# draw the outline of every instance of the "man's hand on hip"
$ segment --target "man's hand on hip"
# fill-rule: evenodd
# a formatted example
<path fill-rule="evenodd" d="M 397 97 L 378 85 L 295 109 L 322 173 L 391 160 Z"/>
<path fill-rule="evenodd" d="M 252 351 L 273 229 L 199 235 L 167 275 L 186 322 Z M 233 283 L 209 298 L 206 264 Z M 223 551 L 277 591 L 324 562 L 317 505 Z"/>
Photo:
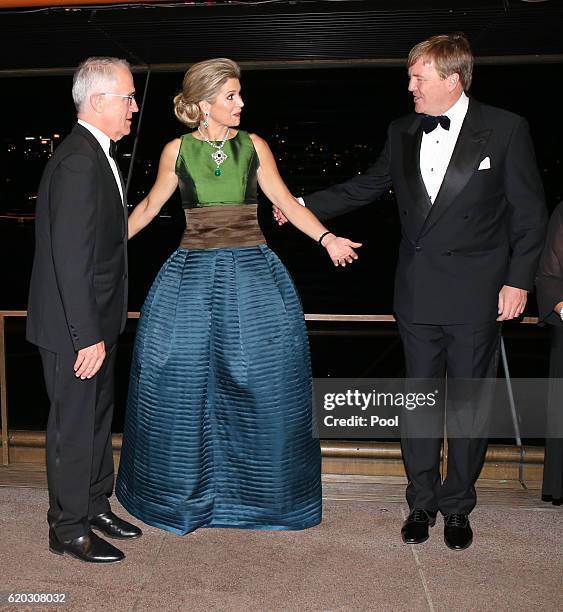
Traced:
<path fill-rule="evenodd" d="M 513 319 L 518 317 L 523 313 L 527 300 L 528 291 L 522 289 L 504 285 L 499 293 L 498 306 L 498 316 L 497 321 L 501 321 Z"/>
<path fill-rule="evenodd" d="M 82 380 L 92 378 L 99 370 L 106 356 L 104 340 L 101 342 L 79 350 L 78 352 L 76 361 L 74 365 L 75 376 L 81 378 Z"/>
<path fill-rule="evenodd" d="M 279 226 L 282 226 L 288 222 L 288 220 L 279 208 L 278 208 L 274 205 L 272 208 L 274 220 L 278 223 Z"/>

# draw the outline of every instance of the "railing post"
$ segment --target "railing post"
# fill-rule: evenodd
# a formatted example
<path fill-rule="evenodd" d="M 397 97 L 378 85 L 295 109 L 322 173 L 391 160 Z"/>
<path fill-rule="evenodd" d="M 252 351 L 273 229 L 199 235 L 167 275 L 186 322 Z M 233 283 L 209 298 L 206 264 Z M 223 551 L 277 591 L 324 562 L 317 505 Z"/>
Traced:
<path fill-rule="evenodd" d="M 503 337 L 501 335 L 500 343 L 502 363 L 505 376 L 511 415 L 514 431 L 516 445 L 519 449 L 520 453 L 519 470 L 519 482 L 524 489 L 528 489 L 527 488 L 524 478 L 524 463 L 525 449 L 522 443 L 518 416 L 513 391 L 509 368 L 507 355 Z"/>

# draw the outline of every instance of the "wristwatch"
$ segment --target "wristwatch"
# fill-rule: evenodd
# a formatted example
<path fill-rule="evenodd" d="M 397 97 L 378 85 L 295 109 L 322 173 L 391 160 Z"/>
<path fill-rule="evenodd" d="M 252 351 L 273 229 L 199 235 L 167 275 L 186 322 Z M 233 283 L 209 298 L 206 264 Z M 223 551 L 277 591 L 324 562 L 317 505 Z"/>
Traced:
<path fill-rule="evenodd" d="M 563 321 L 563 307 L 562 307 L 559 312 L 559 315 L 562 321 Z"/>

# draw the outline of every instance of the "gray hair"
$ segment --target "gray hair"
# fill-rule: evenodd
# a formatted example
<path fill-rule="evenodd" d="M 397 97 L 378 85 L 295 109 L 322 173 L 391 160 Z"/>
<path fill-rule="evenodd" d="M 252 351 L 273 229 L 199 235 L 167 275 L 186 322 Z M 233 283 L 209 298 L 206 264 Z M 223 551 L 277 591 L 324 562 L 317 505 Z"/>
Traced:
<path fill-rule="evenodd" d="M 75 106 L 79 113 L 82 109 L 84 104 L 90 94 L 102 91 L 107 88 L 113 86 L 116 82 L 115 68 L 122 67 L 129 70 L 129 64 L 126 60 L 112 57 L 89 57 L 80 64 L 74 74 L 73 80 L 72 93 Z"/>

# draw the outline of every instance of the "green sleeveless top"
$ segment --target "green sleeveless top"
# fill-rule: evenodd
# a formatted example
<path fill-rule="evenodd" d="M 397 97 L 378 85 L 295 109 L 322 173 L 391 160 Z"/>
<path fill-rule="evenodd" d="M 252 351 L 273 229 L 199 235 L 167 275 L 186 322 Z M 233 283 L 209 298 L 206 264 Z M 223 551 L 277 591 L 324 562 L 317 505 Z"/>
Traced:
<path fill-rule="evenodd" d="M 257 172 L 259 165 L 257 153 L 247 132 L 239 130 L 235 137 L 226 141 L 223 150 L 228 158 L 220 165 L 221 173 L 219 177 L 214 174 L 217 166 L 211 156 L 217 150 L 204 141 L 196 139 L 191 133 L 183 135 L 175 168 L 178 177 L 183 209 L 236 204 L 257 204 Z"/>

